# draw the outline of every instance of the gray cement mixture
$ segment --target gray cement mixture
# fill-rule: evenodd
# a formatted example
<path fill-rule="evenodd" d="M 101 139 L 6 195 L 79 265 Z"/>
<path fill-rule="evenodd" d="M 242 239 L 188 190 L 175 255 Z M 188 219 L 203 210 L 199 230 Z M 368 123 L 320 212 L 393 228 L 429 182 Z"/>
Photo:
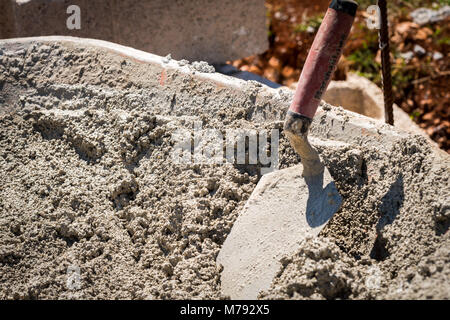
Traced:
<path fill-rule="evenodd" d="M 239 165 L 177 164 L 169 159 L 174 143 L 170 136 L 179 128 L 192 128 L 192 120 L 202 121 L 204 127 L 224 130 L 233 128 L 280 129 L 280 169 L 299 163 L 299 159 L 282 132 L 284 110 L 263 121 L 255 121 L 257 84 L 248 83 L 243 96 L 232 95 L 227 90 L 198 84 L 177 72 L 154 72 L 141 63 L 85 47 L 81 48 L 69 45 L 36 43 L 16 46 L 0 46 L 0 299 L 224 299 L 220 292 L 221 266 L 216 263 L 216 258 L 239 213 L 260 178 L 258 165 Z M 262 299 L 361 299 L 450 298 L 450 263 L 449 157 L 435 153 L 424 138 L 411 135 L 394 143 L 388 150 L 364 143 L 323 148 L 317 146 L 343 198 L 343 205 L 316 239 L 307 239 L 296 254 L 282 259 L 282 267 L 269 290 L 260 294 Z M 67 285 L 68 269 L 76 267 L 80 272 L 80 287 L 74 290 Z M 165 91 L 165 81 L 177 83 L 177 92 Z M 329 105 L 321 105 L 325 112 L 340 110 Z M 210 69 L 202 65 L 193 72 Z"/>
<path fill-rule="evenodd" d="M 307 240 L 296 254 L 282 260 L 283 266 L 268 292 L 263 293 L 260 297 L 282 299 L 296 298 L 333 299 L 339 298 L 346 299 L 450 299 L 450 239 L 448 231 L 449 223 L 449 163 L 437 160 L 430 156 L 430 147 L 423 138 L 410 138 L 396 144 L 388 155 L 363 148 L 325 149 L 321 152 L 344 200 L 341 208 L 323 230 L 320 238 Z"/>

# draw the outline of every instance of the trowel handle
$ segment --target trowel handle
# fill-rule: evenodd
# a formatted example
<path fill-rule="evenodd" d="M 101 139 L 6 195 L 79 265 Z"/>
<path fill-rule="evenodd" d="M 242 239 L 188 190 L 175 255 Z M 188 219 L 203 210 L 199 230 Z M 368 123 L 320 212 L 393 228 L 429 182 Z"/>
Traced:
<path fill-rule="evenodd" d="M 326 90 L 333 74 L 352 26 L 358 5 L 356 2 L 347 0 L 333 0 L 329 7 L 318 31 L 308 55 L 298 82 L 296 91 L 290 107 L 290 110 L 312 119 L 317 109 L 323 94 Z"/>

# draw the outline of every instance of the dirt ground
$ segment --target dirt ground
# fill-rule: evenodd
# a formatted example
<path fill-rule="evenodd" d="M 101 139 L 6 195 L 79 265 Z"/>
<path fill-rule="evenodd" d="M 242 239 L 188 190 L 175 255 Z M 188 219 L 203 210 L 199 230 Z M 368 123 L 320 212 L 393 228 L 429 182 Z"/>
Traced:
<path fill-rule="evenodd" d="M 22 48 L 0 48 L 0 176 L 0 299 L 224 299 L 220 292 L 221 267 L 215 261 L 221 246 L 241 209 L 259 180 L 258 166 L 227 163 L 221 166 L 202 164 L 177 164 L 169 159 L 175 144 L 171 134 L 180 128 L 192 128 L 192 119 L 202 120 L 204 126 L 224 130 L 228 128 L 282 129 L 282 120 L 255 122 L 248 113 L 257 103 L 251 84 L 243 101 L 229 95 L 215 96 L 216 89 L 193 81 L 176 72 L 159 79 L 160 87 L 149 86 L 150 77 L 139 62 L 85 48 L 70 48 L 57 43 L 50 45 L 37 44 Z M 297 254 L 282 259 L 283 267 L 269 291 L 262 294 L 260 298 L 319 299 L 450 298 L 450 257 L 449 158 L 434 152 L 423 137 L 409 136 L 385 150 L 367 143 L 319 150 L 331 173 L 343 198 L 343 206 L 318 238 L 306 241 Z M 281 131 L 279 152 L 281 169 L 296 164 L 299 160 Z M 180 82 L 180 91 L 162 101 L 157 93 L 167 79 Z M 80 288 L 68 287 L 68 270 L 80 270 Z M 195 92 L 185 116 L 177 116 L 186 105 L 181 95 Z M 338 110 L 330 105 L 323 105 L 324 110 Z"/>

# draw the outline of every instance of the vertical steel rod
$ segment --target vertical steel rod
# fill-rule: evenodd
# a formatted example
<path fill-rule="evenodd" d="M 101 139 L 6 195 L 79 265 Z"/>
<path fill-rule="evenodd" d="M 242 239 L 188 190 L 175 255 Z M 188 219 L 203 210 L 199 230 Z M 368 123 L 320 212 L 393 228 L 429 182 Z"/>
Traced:
<path fill-rule="evenodd" d="M 380 19 L 379 40 L 379 44 L 381 51 L 382 73 L 382 81 L 384 98 L 385 116 L 385 122 L 391 125 L 395 124 L 394 123 L 393 112 L 393 101 L 392 84 L 391 73 L 390 54 L 389 37 L 386 0 L 378 0 L 378 6 L 380 10 Z"/>

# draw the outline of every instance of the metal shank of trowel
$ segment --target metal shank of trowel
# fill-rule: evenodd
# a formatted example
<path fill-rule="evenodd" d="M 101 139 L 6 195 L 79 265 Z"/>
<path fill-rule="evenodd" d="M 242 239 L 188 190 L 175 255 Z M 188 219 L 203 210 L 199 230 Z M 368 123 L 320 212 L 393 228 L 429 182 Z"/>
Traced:
<path fill-rule="evenodd" d="M 333 0 L 328 9 L 315 38 L 304 65 L 290 109 L 292 111 L 312 119 L 317 109 L 323 94 L 327 88 L 342 52 L 343 48 L 352 26 L 355 16 L 358 4 L 353 1 L 343 1 Z"/>

